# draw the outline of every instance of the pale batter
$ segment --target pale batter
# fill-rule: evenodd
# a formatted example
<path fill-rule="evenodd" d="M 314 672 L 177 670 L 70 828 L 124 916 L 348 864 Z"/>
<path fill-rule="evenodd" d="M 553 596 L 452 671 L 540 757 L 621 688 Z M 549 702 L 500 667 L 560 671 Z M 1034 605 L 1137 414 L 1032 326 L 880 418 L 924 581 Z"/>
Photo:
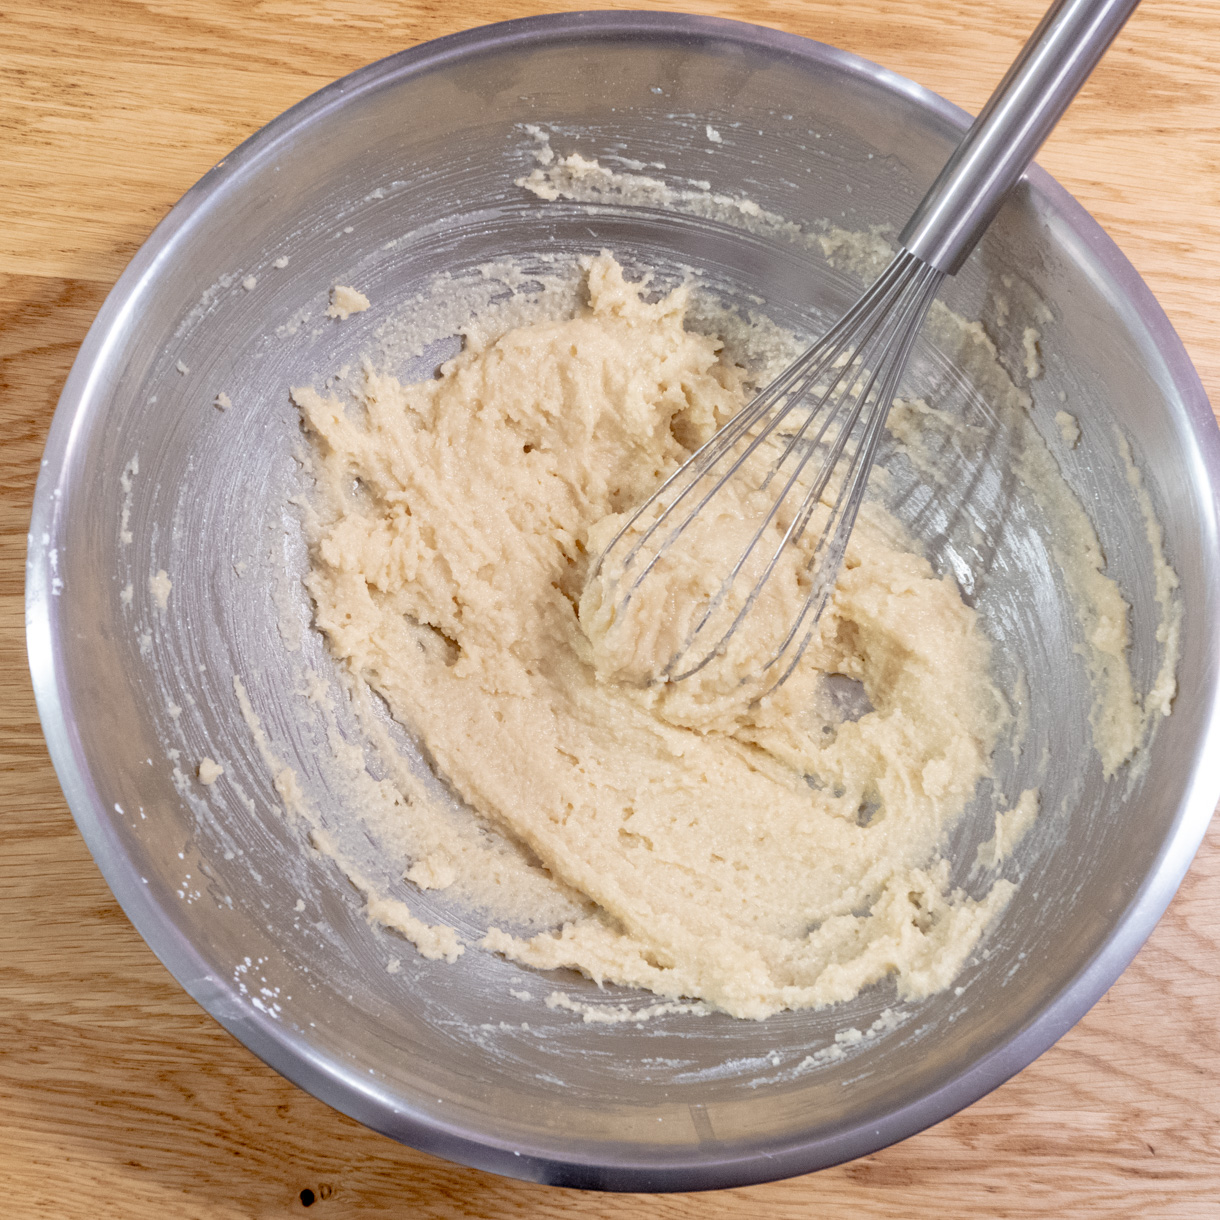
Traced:
<path fill-rule="evenodd" d="M 645 987 L 667 998 L 699 998 L 743 1018 L 843 1000 L 891 973 L 903 998 L 921 997 L 948 986 L 1014 887 L 999 879 L 980 901 L 948 889 L 949 865 L 936 848 L 975 792 L 1008 714 L 989 677 L 989 644 L 951 579 L 939 579 L 881 507 L 870 504 L 858 523 L 838 589 L 800 675 L 757 706 L 712 692 L 639 686 L 651 665 L 646 640 L 609 642 L 593 598 L 577 613 L 591 556 L 618 514 L 637 503 L 742 403 L 742 371 L 720 358 L 717 341 L 684 329 L 685 289 L 648 304 L 607 254 L 588 263 L 588 307 L 571 319 L 519 327 L 450 361 L 439 378 L 411 387 L 366 368 L 354 408 L 307 388 L 294 390 L 312 445 L 317 491 L 309 588 L 331 650 L 384 697 L 398 719 L 419 733 L 438 770 L 474 810 L 527 845 L 556 879 L 590 898 L 593 911 L 528 940 L 491 926 L 482 945 L 534 967 L 573 967 L 593 978 Z M 843 720 L 823 673 L 860 681 L 872 711 Z M 436 855 L 410 869 L 421 889 L 449 885 L 452 864 Z M 1017 822 L 1028 823 L 1037 797 L 1026 793 Z"/>

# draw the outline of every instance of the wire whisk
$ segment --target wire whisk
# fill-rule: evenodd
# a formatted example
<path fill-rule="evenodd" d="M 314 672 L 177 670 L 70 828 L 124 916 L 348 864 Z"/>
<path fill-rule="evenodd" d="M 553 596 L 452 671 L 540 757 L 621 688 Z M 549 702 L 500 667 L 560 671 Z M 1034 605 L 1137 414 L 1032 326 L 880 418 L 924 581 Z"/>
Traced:
<path fill-rule="evenodd" d="M 919 330 L 945 276 L 955 274 L 1068 104 L 1139 0 L 1056 0 L 900 235 L 901 248 L 877 280 L 824 336 L 763 389 L 631 514 L 591 566 L 581 616 L 597 617 L 607 636 L 634 620 L 633 634 L 646 636 L 656 659 L 639 678 L 651 683 L 679 683 L 730 656 L 732 682 L 752 684 L 756 700 L 786 681 L 802 659 L 834 589 L 885 427 Z"/>

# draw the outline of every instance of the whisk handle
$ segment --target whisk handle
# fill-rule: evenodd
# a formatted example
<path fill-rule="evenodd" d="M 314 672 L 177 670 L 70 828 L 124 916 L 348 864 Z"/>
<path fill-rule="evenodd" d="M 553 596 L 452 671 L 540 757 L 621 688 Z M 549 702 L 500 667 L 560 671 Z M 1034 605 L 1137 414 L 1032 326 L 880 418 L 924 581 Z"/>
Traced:
<path fill-rule="evenodd" d="M 944 272 L 954 275 L 975 245 L 1004 200 L 1140 0 L 1055 0 L 899 236 L 903 247 Z"/>

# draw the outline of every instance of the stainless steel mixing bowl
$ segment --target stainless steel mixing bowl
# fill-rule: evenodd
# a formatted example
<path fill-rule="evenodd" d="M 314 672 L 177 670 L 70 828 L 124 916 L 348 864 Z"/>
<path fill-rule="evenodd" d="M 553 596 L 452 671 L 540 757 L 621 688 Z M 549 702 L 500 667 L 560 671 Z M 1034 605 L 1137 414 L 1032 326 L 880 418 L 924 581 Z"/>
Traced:
<path fill-rule="evenodd" d="M 849 302 L 860 286 L 808 246 L 666 208 L 543 202 L 513 184 L 535 165 L 529 123 L 545 127 L 553 145 L 623 169 L 632 158 L 669 183 L 702 182 L 811 227 L 826 216 L 849 228 L 901 224 L 967 124 L 966 115 L 907 80 L 827 46 L 744 24 L 655 13 L 591 13 L 529 19 L 445 38 L 375 64 L 309 98 L 250 139 L 191 190 L 141 249 L 105 303 L 68 379 L 49 437 L 31 526 L 27 609 L 30 662 L 50 750 L 80 830 L 130 919 L 191 995 L 255 1053 L 315 1095 L 391 1137 L 473 1166 L 560 1185 L 639 1190 L 715 1188 L 783 1177 L 867 1153 L 947 1116 L 1015 1073 L 1059 1037 L 1114 982 L 1165 908 L 1199 843 L 1220 791 L 1218 685 L 1220 437 L 1189 359 L 1148 290 L 1099 227 L 1047 175 L 1033 169 L 947 296 L 999 336 L 1001 359 L 1020 369 L 1020 334 L 998 324 L 994 293 L 1049 303 L 1034 415 L 1089 513 L 1132 607 L 1133 669 L 1146 690 L 1159 660 L 1148 541 L 1117 447 L 1117 428 L 1130 438 L 1181 582 L 1182 650 L 1174 715 L 1159 726 L 1143 770 L 1104 781 L 1086 727 L 1090 695 L 1045 523 L 1005 473 L 1001 436 L 991 461 L 933 496 L 896 462 L 896 501 L 937 562 L 958 570 L 999 648 L 1001 681 L 1028 680 L 1030 724 L 1025 752 L 999 764 L 1004 791 L 1040 781 L 1044 813 L 1010 868 L 1023 887 L 955 987 L 918 1004 L 898 1004 L 889 984 L 830 1011 L 786 1013 L 760 1023 L 676 1013 L 633 1024 L 597 1024 L 540 1001 L 549 992 L 638 1008 L 649 999 L 564 974 L 544 978 L 471 948 L 455 966 L 429 962 L 362 918 L 360 899 L 284 813 L 272 773 L 291 764 L 324 819 L 342 806 L 320 711 L 300 696 L 307 669 L 333 675 L 298 579 L 306 559 L 293 497 L 303 490 L 289 385 L 320 380 L 376 344 L 377 325 L 444 270 L 461 279 L 490 258 L 616 250 L 629 264 L 702 270 L 708 294 L 758 302 L 779 322 L 806 331 Z M 916 382 L 950 408 L 987 418 L 987 401 L 927 342 L 915 361 Z M 950 842 L 963 885 L 992 808 L 983 793 Z M 375 307 L 339 325 L 323 318 L 328 288 L 338 281 L 363 288 Z M 446 908 L 443 895 L 408 895 L 417 912 L 480 935 L 478 915 Z M 1062 390 L 1085 435 L 1074 451 L 1058 443 L 1051 421 Z M 263 749 L 238 708 L 232 677 L 241 676 L 261 723 Z M 161 568 L 173 579 L 167 611 L 158 610 L 147 582 Z M 211 788 L 193 778 L 204 754 L 226 767 Z M 401 372 L 429 373 L 444 342 Z"/>

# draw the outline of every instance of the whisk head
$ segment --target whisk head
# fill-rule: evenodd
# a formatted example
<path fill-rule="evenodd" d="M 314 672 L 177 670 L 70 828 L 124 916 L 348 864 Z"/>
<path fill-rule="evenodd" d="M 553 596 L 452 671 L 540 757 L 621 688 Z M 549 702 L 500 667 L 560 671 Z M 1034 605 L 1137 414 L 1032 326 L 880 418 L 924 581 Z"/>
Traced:
<path fill-rule="evenodd" d="M 762 390 L 622 523 L 592 566 L 581 605 L 581 621 L 617 677 L 644 683 L 678 683 L 715 668 L 720 689 L 750 684 L 758 699 L 788 679 L 799 663 L 834 588 L 888 414 L 920 326 L 944 275 L 904 249 L 836 325 Z"/>

